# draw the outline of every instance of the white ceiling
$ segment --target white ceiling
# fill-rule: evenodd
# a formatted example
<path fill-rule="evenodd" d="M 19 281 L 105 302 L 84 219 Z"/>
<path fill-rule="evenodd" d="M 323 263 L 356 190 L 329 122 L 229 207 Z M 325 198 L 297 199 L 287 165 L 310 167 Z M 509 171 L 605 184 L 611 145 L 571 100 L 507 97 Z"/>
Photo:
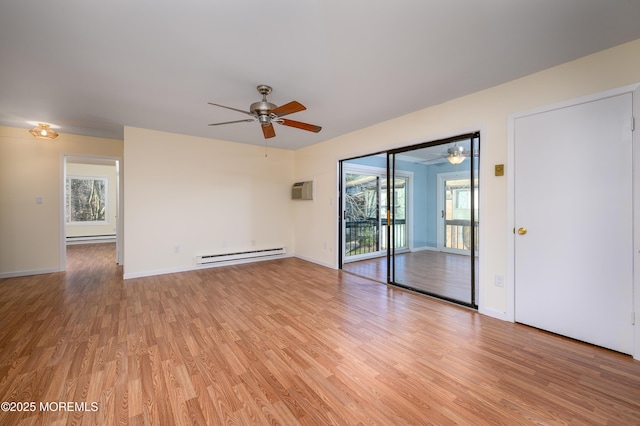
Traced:
<path fill-rule="evenodd" d="M 294 149 L 319 142 L 584 56 L 640 37 L 640 0 L 273 0 L 268 2 L 253 0 L 120 0 L 98 1 L 76 0 L 19 0 L 0 4 L 0 125 L 29 128 L 28 122 L 41 121 L 57 125 L 60 132 L 122 139 L 124 125 L 253 144 L 265 144 L 258 123 L 242 123 L 210 128 L 207 123 L 244 119 L 244 114 L 208 105 L 209 101 L 248 111 L 249 105 L 260 99 L 255 86 L 266 83 L 275 89 L 268 99 L 279 106 L 296 99 L 308 109 L 286 117 L 324 127 L 318 134 L 276 125 L 277 136 L 269 140 L 269 146 Z"/>

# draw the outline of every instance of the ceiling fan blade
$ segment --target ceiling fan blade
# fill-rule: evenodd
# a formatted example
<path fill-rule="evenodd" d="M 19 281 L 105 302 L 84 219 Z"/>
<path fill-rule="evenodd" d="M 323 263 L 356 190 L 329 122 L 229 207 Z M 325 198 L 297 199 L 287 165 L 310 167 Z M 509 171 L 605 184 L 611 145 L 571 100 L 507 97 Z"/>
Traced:
<path fill-rule="evenodd" d="M 252 122 L 256 120 L 252 119 L 244 119 L 242 120 L 238 120 L 225 122 L 215 123 L 209 124 L 209 126 L 213 126 L 229 124 L 235 123 L 246 122 Z"/>
<path fill-rule="evenodd" d="M 234 108 L 222 105 L 209 102 L 210 105 L 216 106 L 228 109 L 239 112 L 249 115 L 253 116 L 254 114 L 250 112 Z"/>
<path fill-rule="evenodd" d="M 295 100 L 284 105 L 278 107 L 270 111 L 270 113 L 274 114 L 279 117 L 293 113 L 305 110 L 307 108 Z"/>
<path fill-rule="evenodd" d="M 297 128 L 317 133 L 321 131 L 322 127 L 320 126 L 310 124 L 296 121 L 287 119 L 282 119 L 280 123 L 281 124 L 288 126 Z"/>
<path fill-rule="evenodd" d="M 276 136 L 275 131 L 275 130 L 272 123 L 267 124 L 269 125 L 261 125 L 264 136 L 266 139 L 271 138 Z"/>

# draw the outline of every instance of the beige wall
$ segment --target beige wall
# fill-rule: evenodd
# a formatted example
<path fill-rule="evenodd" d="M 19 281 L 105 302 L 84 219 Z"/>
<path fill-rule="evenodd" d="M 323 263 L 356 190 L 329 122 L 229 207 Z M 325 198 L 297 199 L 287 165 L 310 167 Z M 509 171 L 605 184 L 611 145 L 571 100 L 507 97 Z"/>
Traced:
<path fill-rule="evenodd" d="M 475 130 L 481 130 L 481 210 L 480 311 L 495 316 L 504 316 L 507 310 L 507 289 L 493 286 L 495 274 L 505 275 L 507 271 L 507 239 L 510 234 L 507 223 L 508 200 L 507 195 L 507 177 L 494 177 L 494 164 L 504 164 L 508 172 L 507 155 L 508 123 L 510 114 L 529 109 L 640 82 L 640 40 L 629 43 L 486 90 L 385 122 L 295 152 L 296 180 L 315 179 L 318 198 L 314 204 L 296 205 L 294 212 L 295 221 L 296 255 L 323 264 L 337 266 L 337 232 L 337 164 L 338 160 L 395 147 L 400 147 Z"/>
<path fill-rule="evenodd" d="M 61 134 L 56 140 L 47 140 L 35 138 L 24 128 L 0 127 L 0 277 L 6 276 L 58 271 L 61 266 L 61 239 L 64 235 L 61 218 L 63 159 L 65 154 L 96 156 L 123 157 L 123 141 L 66 134 Z M 42 197 L 44 203 L 36 205 L 36 197 Z"/>
<path fill-rule="evenodd" d="M 141 129 L 125 127 L 125 154 L 127 169 L 124 199 L 125 213 L 124 247 L 125 251 L 124 268 L 125 278 L 194 269 L 196 256 L 285 246 L 289 252 L 294 253 L 294 227 L 292 217 L 293 202 L 290 198 L 293 181 L 293 151 L 269 149 L 266 159 L 264 147 Z"/>
<path fill-rule="evenodd" d="M 283 245 L 300 257 L 333 267 L 337 267 L 337 160 L 476 130 L 482 131 L 481 182 L 481 311 L 498 316 L 507 310 L 507 289 L 493 286 L 494 275 L 507 273 L 508 206 L 507 177 L 493 177 L 493 165 L 507 164 L 508 117 L 513 113 L 573 98 L 640 82 L 640 39 L 551 69 L 354 132 L 295 152 L 271 149 L 267 160 L 261 147 L 125 127 L 124 153 L 127 168 L 125 179 L 125 274 L 132 276 L 190 269 L 199 254 Z M 55 142 L 35 139 L 24 129 L 0 127 L 0 276 L 19 273 L 57 270 L 60 266 L 61 158 L 63 154 L 99 155 L 122 157 L 123 141 L 62 134 Z M 293 202 L 289 199 L 292 182 L 314 179 L 316 200 L 308 202 Z M 44 204 L 34 203 L 37 196 L 43 197 Z"/>

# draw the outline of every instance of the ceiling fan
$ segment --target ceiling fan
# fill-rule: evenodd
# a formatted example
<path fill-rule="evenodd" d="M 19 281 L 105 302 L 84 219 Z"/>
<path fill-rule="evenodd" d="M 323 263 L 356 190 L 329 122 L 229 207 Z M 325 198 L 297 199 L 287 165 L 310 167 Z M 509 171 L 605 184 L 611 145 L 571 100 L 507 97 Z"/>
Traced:
<path fill-rule="evenodd" d="M 283 118 L 282 117 L 293 113 L 305 110 L 307 108 L 295 100 L 279 107 L 268 101 L 266 97 L 272 92 L 272 88 L 267 85 L 260 85 L 256 88 L 262 96 L 262 101 L 252 103 L 247 111 L 209 102 L 209 104 L 220 107 L 243 113 L 253 117 L 247 119 L 208 124 L 213 126 L 236 123 L 256 121 L 260 123 L 265 138 L 270 138 L 275 137 L 275 130 L 272 123 L 277 123 L 283 125 L 317 133 L 323 128 L 319 126 Z"/>
<path fill-rule="evenodd" d="M 447 149 L 447 156 L 445 157 L 451 164 L 456 165 L 461 164 L 465 159 L 471 155 L 470 151 L 465 151 L 464 147 L 456 144 L 454 146 Z"/>
<path fill-rule="evenodd" d="M 465 159 L 470 157 L 472 153 L 456 142 L 454 145 L 444 145 L 436 147 L 433 147 L 433 152 L 425 153 L 418 162 L 424 164 L 438 164 L 447 161 L 453 165 L 457 165 L 463 163 Z M 478 157 L 477 151 L 473 153 L 474 158 Z"/>

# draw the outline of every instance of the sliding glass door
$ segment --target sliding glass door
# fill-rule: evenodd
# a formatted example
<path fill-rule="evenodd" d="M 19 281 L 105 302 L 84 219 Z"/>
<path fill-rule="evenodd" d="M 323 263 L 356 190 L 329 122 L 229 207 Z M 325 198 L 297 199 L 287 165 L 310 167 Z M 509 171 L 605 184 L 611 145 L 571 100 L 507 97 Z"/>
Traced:
<path fill-rule="evenodd" d="M 411 180 L 411 173 L 399 173 L 390 190 L 387 174 L 387 157 L 386 153 L 342 161 L 341 198 L 341 250 L 340 255 L 342 269 L 383 282 L 388 282 L 387 257 L 390 240 L 396 252 L 409 250 L 409 234 L 410 215 L 409 204 Z M 388 214 L 390 210 L 389 196 L 393 202 L 393 215 L 397 219 L 392 241 L 389 233 Z"/>
<path fill-rule="evenodd" d="M 383 282 L 404 287 L 473 307 L 477 307 L 477 266 L 479 241 L 478 226 L 479 222 L 478 191 L 479 134 L 473 133 L 341 162 L 341 237 L 342 246 L 340 260 L 341 269 Z"/>
<path fill-rule="evenodd" d="M 476 306 L 477 302 L 478 208 L 478 192 L 477 179 L 479 147 L 479 135 L 473 134 L 436 142 L 390 151 L 390 177 L 411 168 L 415 177 L 413 198 L 414 218 L 411 251 L 402 253 L 393 252 L 390 257 L 391 283 L 470 306 Z M 396 227 L 391 226 L 392 233 Z"/>

